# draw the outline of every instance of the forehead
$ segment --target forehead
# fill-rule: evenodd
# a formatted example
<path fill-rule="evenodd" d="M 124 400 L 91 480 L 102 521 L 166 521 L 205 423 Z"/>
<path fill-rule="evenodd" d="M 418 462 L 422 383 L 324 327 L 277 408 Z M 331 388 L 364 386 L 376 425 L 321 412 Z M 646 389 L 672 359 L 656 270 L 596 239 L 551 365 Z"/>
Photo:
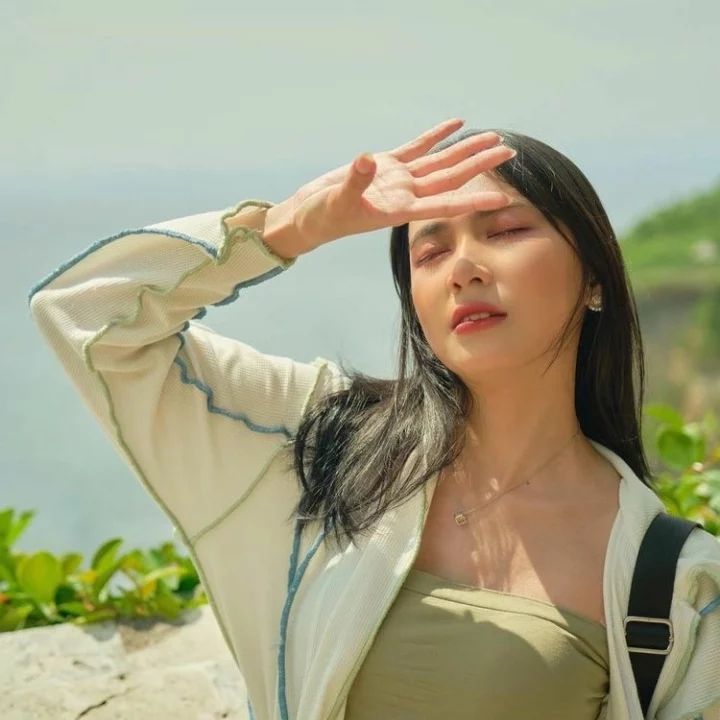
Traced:
<path fill-rule="evenodd" d="M 455 192 L 465 194 L 475 194 L 488 191 L 501 191 L 512 198 L 512 204 L 506 208 L 502 208 L 497 211 L 486 211 L 472 212 L 448 218 L 441 216 L 408 222 L 408 237 L 412 238 L 414 234 L 422 228 L 440 222 L 444 222 L 465 217 L 498 214 L 502 212 L 518 211 L 524 209 L 534 209 L 533 205 L 515 188 L 493 176 L 484 173 L 474 177 Z"/>
<path fill-rule="evenodd" d="M 512 198 L 511 204 L 495 210 L 476 210 L 449 218 L 441 217 L 440 216 L 421 220 L 415 220 L 408 223 L 408 247 L 411 248 L 421 238 L 440 230 L 451 222 L 460 222 L 465 218 L 472 220 L 485 217 L 490 218 L 497 216 L 510 219 L 519 213 L 535 212 L 536 208 L 533 204 L 513 188 L 506 186 L 501 190 Z"/>

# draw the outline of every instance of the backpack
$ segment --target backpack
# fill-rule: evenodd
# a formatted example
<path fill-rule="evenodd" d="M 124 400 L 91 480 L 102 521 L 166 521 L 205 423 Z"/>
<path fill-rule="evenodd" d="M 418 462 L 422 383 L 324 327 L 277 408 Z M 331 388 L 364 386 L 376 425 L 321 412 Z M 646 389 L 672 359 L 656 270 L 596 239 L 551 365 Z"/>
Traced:
<path fill-rule="evenodd" d="M 699 527 L 704 530 L 700 523 L 677 517 L 661 511 L 650 524 L 641 543 L 636 561 L 629 597 L 627 614 L 624 620 L 625 639 L 628 649 L 642 709 L 645 717 L 662 668 L 666 657 L 673 645 L 673 626 L 669 618 L 678 557 L 687 538 L 694 528 Z"/>

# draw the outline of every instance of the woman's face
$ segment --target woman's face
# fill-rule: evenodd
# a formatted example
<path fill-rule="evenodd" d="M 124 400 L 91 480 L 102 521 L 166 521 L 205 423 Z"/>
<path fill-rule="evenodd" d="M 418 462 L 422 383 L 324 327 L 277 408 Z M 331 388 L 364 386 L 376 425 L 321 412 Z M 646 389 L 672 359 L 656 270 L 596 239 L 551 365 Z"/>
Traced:
<path fill-rule="evenodd" d="M 513 197 L 513 204 L 497 211 L 410 222 L 408 228 L 412 299 L 421 326 L 432 350 L 445 365 L 465 380 L 481 379 L 483 373 L 492 370 L 518 368 L 541 356 L 557 336 L 575 304 L 581 281 L 581 264 L 566 240 L 523 195 L 496 177 L 486 173 L 473 177 L 461 191 L 499 190 Z M 463 334 L 455 333 L 450 325 L 453 312 L 458 306 L 477 301 L 492 303 L 507 315 L 498 325 Z M 588 290 L 584 300 L 591 299 Z"/>

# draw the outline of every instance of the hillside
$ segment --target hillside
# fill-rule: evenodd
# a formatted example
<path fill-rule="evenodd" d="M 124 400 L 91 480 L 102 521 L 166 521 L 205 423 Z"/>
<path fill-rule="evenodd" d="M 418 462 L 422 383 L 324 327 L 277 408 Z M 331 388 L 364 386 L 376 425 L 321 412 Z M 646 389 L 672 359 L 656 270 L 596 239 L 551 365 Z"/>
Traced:
<path fill-rule="evenodd" d="M 682 199 L 652 213 L 637 223 L 619 240 L 638 304 L 648 376 L 646 401 L 664 401 L 679 407 L 684 416 L 698 418 L 707 410 L 720 408 L 720 181 L 708 190 Z"/>
<path fill-rule="evenodd" d="M 720 181 L 706 191 L 678 201 L 649 215 L 634 226 L 619 240 L 635 292 L 639 295 L 659 289 L 670 290 L 708 290 L 720 288 Z"/>

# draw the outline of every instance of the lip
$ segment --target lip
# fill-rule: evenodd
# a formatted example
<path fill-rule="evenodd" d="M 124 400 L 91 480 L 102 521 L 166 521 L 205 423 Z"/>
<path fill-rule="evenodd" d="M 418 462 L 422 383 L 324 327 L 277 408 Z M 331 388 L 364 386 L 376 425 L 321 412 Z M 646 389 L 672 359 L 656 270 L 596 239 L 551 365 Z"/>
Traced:
<path fill-rule="evenodd" d="M 465 316 L 476 313 L 488 312 L 494 315 L 507 316 L 500 308 L 489 303 L 481 302 L 475 302 L 458 306 L 452 313 L 450 326 L 453 330 Z"/>
<path fill-rule="evenodd" d="M 494 327 L 502 322 L 506 319 L 506 315 L 497 315 L 485 319 L 461 322 L 454 328 L 452 332 L 459 335 L 463 335 L 467 333 L 488 329 Z"/>

